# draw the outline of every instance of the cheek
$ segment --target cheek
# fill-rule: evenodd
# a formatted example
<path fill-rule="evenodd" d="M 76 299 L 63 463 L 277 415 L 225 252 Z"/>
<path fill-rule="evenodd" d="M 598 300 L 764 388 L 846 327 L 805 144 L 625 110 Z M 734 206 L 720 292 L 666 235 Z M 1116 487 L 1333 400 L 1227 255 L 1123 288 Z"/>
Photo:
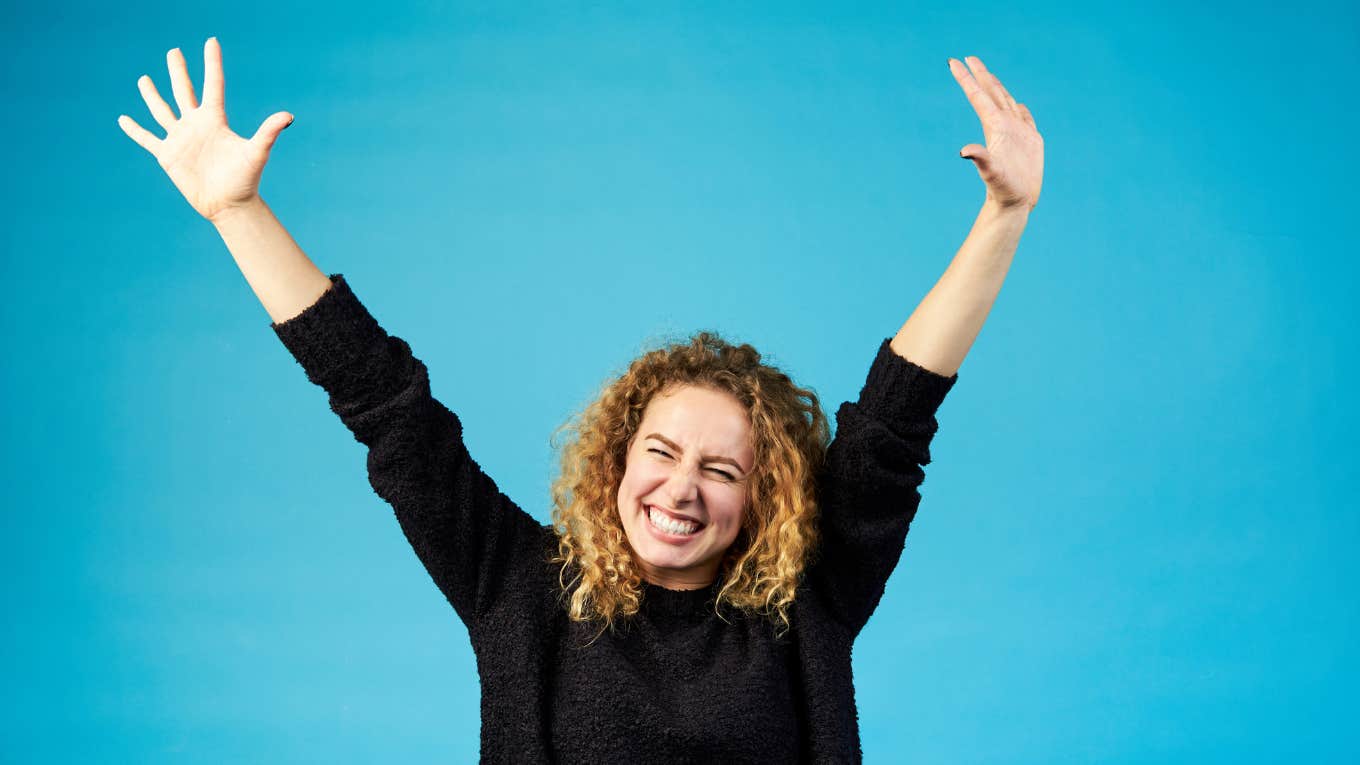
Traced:
<path fill-rule="evenodd" d="M 618 495 L 621 501 L 626 501 L 637 483 L 637 474 L 635 470 L 631 469 L 626 469 L 620 480 Z"/>
<path fill-rule="evenodd" d="M 617 493 L 617 503 L 621 511 L 629 507 L 636 500 L 637 490 L 637 477 L 635 472 L 627 470 L 621 479 Z"/>
<path fill-rule="evenodd" d="M 657 485 L 665 482 L 666 476 L 664 469 L 655 463 L 644 460 L 640 460 L 626 466 L 621 486 L 631 490 L 634 499 L 638 495 L 655 489 Z"/>
<path fill-rule="evenodd" d="M 721 512 L 725 532 L 724 536 L 735 537 L 739 531 L 743 522 L 745 505 L 744 500 L 744 495 L 740 493 L 732 493 L 723 496 L 720 500 L 721 504 Z"/>

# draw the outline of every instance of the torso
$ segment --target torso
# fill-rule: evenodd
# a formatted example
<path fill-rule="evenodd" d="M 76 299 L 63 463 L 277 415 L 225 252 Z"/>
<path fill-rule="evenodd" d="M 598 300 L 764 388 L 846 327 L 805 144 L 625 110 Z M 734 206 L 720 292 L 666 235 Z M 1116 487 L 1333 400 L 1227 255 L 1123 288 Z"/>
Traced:
<path fill-rule="evenodd" d="M 551 735 L 557 761 L 633 761 L 641 753 L 649 763 L 702 759 L 717 762 L 796 762 L 800 746 L 797 655 L 788 633 L 777 640 L 768 619 L 728 615 L 725 623 L 702 598 L 711 597 L 713 589 L 680 593 L 645 584 L 644 608 L 614 634 L 606 631 L 593 641 L 599 626 L 568 621 L 556 651 L 553 687 L 548 694 Z"/>

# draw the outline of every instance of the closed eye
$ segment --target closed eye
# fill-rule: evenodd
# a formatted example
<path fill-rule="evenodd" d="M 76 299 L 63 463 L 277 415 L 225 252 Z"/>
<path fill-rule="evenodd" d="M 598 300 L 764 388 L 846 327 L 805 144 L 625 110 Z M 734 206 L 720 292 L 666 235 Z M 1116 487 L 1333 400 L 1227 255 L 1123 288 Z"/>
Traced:
<path fill-rule="evenodd" d="M 711 471 L 723 476 L 726 480 L 731 481 L 736 480 L 735 476 L 726 471 L 716 468 L 707 468 Z M 651 453 L 655 453 L 663 456 L 667 458 L 671 458 L 671 455 L 666 452 L 656 448 L 649 448 L 647 451 Z"/>

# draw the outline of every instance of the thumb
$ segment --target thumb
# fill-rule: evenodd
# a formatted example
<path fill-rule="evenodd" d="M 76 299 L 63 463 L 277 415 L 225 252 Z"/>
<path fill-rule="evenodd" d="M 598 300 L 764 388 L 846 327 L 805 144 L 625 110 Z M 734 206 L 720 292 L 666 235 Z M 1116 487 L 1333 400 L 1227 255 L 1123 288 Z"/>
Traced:
<path fill-rule="evenodd" d="M 990 155 L 984 146 L 977 144 L 968 144 L 960 150 L 960 157 L 973 160 L 977 165 L 979 170 L 986 170 L 990 163 Z"/>
<path fill-rule="evenodd" d="M 278 112 L 265 119 L 251 139 L 251 143 L 256 144 L 266 153 L 270 151 L 279 134 L 295 120 L 294 115 L 288 112 Z"/>

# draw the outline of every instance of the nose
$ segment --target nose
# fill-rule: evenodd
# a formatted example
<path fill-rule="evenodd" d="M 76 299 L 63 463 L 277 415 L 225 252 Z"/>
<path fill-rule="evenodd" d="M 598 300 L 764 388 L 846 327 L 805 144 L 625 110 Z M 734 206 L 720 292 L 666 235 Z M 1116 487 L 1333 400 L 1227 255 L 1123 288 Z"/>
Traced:
<path fill-rule="evenodd" d="M 670 497 L 674 507 L 678 508 L 682 504 L 693 502 L 698 497 L 698 469 L 681 464 L 677 464 L 672 470 L 670 475 L 666 482 L 666 490 Z"/>

